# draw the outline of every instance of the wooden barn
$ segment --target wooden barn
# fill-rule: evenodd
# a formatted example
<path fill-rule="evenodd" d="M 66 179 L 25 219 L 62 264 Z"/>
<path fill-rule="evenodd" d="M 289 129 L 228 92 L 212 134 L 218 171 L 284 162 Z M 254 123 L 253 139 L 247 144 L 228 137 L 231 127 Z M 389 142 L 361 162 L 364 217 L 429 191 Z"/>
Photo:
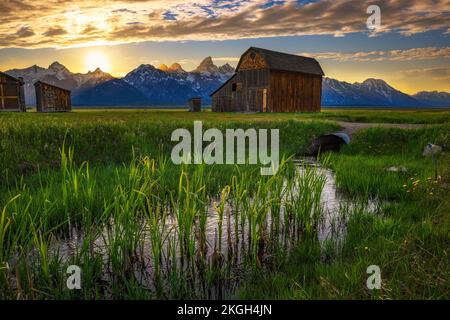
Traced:
<path fill-rule="evenodd" d="M 220 87 L 211 94 L 212 102 L 212 111 L 219 112 L 319 112 L 321 108 L 322 80 L 324 74 L 319 62 L 312 58 L 251 47 L 241 57 L 234 75 Z"/>
<path fill-rule="evenodd" d="M 25 100 L 24 87 L 23 88 L 24 83 L 22 79 L 17 79 L 4 73 L 0 72 L 0 111 L 19 111 L 26 112 Z"/>
<path fill-rule="evenodd" d="M 38 112 L 67 112 L 72 110 L 71 101 L 71 91 L 58 87 L 39 81 L 34 84 L 36 93 L 36 108 Z"/>

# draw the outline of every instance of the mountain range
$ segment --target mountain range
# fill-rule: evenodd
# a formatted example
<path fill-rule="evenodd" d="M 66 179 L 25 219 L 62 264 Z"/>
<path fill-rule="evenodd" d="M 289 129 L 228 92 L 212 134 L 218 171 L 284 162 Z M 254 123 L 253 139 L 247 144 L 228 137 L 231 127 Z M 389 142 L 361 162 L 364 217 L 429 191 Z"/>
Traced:
<path fill-rule="evenodd" d="M 5 72 L 14 77 L 23 77 L 25 84 L 25 99 L 27 105 L 35 105 L 35 95 L 33 83 L 38 80 L 62 87 L 72 91 L 72 105 L 77 106 L 180 106 L 187 104 L 187 100 L 192 97 L 201 97 L 204 105 L 210 104 L 211 100 L 209 95 L 235 73 L 234 68 L 228 64 L 220 66 L 215 65 L 211 57 L 207 57 L 193 71 L 185 71 L 179 63 L 174 63 L 170 66 L 163 64 L 157 67 L 149 64 L 143 64 L 130 72 L 124 78 L 116 78 L 99 69 L 84 74 L 71 72 L 64 66 L 57 62 L 52 63 L 47 69 L 35 65 L 24 69 L 13 69 Z M 381 79 L 368 79 L 361 83 L 349 83 L 326 77 L 323 79 L 322 106 L 372 106 L 395 107 L 450 107 L 450 93 L 444 92 L 420 92 L 414 95 L 408 95 L 394 88 Z"/>
<path fill-rule="evenodd" d="M 323 78 L 322 106 L 369 106 L 392 107 L 446 107 L 450 106 L 450 93 L 444 92 L 420 92 L 414 95 L 408 95 L 394 88 L 381 79 L 368 79 L 361 83 L 356 82 L 352 84 L 346 82 L 328 78 Z"/>

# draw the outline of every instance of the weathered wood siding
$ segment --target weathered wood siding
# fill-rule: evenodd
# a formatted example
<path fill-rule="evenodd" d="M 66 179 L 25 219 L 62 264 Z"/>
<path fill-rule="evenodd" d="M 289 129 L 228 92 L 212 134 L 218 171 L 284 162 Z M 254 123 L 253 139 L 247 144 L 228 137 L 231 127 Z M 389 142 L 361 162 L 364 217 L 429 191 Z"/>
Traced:
<path fill-rule="evenodd" d="M 35 84 L 36 94 L 36 107 L 38 112 L 64 112 L 72 110 L 71 101 L 71 92 L 67 90 L 51 85 L 42 82 L 38 82 Z"/>
<path fill-rule="evenodd" d="M 212 96 L 212 110 L 219 112 L 254 112 L 263 111 L 263 102 L 264 92 L 264 88 L 267 93 L 269 82 L 269 71 L 263 59 L 257 54 L 251 57 L 249 52 L 243 59 L 241 64 L 234 77 Z"/>
<path fill-rule="evenodd" d="M 238 70 L 236 78 L 235 107 L 234 106 L 235 111 L 254 112 L 262 111 L 263 104 L 262 99 L 262 95 L 263 89 L 268 89 L 269 79 L 269 73 L 268 69 L 250 69 L 246 70 Z"/>
<path fill-rule="evenodd" d="M 257 53 L 252 51 L 250 51 L 245 54 L 241 59 L 238 69 L 239 70 L 243 71 L 244 70 L 249 70 L 266 69 L 269 67 L 263 57 Z"/>
<path fill-rule="evenodd" d="M 235 77 L 221 88 L 221 89 L 212 96 L 212 107 L 213 111 L 224 112 L 254 112 L 263 111 L 263 99 L 264 89 L 268 90 L 269 74 L 268 69 L 262 69 L 260 70 L 246 70 L 238 71 Z"/>
<path fill-rule="evenodd" d="M 19 80 L 8 76 L 0 72 L 0 111 L 26 111 L 25 106 L 24 94 L 23 83 Z"/>
<path fill-rule="evenodd" d="M 269 107 L 271 112 L 317 112 L 321 110 L 322 77 L 317 75 L 306 74 L 294 72 L 271 70 L 270 73 Z"/>
<path fill-rule="evenodd" d="M 235 77 L 227 83 L 218 91 L 212 96 L 212 112 L 230 112 L 237 111 L 236 109 L 235 92 L 232 91 L 232 86 L 236 83 L 235 81 Z"/>

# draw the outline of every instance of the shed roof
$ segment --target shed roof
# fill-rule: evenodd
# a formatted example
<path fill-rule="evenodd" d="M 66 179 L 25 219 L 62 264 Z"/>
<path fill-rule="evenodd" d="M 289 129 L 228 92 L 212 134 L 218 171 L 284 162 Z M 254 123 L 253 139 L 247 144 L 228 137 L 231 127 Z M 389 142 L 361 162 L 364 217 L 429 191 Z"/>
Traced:
<path fill-rule="evenodd" d="M 210 94 L 210 96 L 214 95 L 217 92 L 227 84 L 234 78 L 235 78 L 236 74 L 236 73 L 234 74 L 227 80 L 222 84 L 214 91 Z"/>
<path fill-rule="evenodd" d="M 6 77 L 14 81 L 18 82 L 22 84 L 24 83 L 24 81 L 20 79 L 18 79 L 6 73 L 0 71 L 0 73 L 1 75 Z"/>
<path fill-rule="evenodd" d="M 243 57 L 246 53 L 250 51 L 254 51 L 261 55 L 264 58 L 270 69 L 298 72 L 307 73 L 307 74 L 324 75 L 324 73 L 319 63 L 316 59 L 310 57 L 306 57 L 297 55 L 274 51 L 266 49 L 254 47 L 250 47 L 242 56 Z M 238 70 L 241 63 L 240 60 L 236 69 Z"/>
<path fill-rule="evenodd" d="M 47 83 L 43 82 L 39 80 L 34 83 L 34 86 L 41 84 L 55 88 L 61 90 L 71 93 L 71 91 L 67 89 L 60 87 Z"/>

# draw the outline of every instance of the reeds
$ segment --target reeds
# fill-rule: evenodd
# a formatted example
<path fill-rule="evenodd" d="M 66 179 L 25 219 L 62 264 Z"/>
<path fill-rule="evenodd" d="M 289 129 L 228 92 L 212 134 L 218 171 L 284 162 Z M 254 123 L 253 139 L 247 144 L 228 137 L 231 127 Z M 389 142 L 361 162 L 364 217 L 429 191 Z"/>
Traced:
<path fill-rule="evenodd" d="M 135 156 L 129 166 L 117 169 L 112 174 L 111 169 L 91 171 L 87 163 L 78 166 L 73 163 L 74 149 L 62 147 L 61 152 L 61 168 L 59 173 L 40 173 L 39 186 L 20 185 L 21 195 L 13 197 L 4 205 L 0 219 L 0 243 L 3 249 L 0 253 L 2 297 L 13 296 L 20 288 L 21 295 L 37 295 L 34 286 L 38 284 L 53 296 L 74 297 L 64 286 L 64 267 L 74 263 L 82 267 L 87 287 L 92 291 L 87 296 L 113 297 L 131 288 L 158 298 L 177 297 L 220 297 L 230 294 L 242 275 L 261 268 L 277 259 L 287 256 L 291 248 L 303 238 L 316 239 L 318 223 L 321 217 L 320 196 L 325 180 L 316 170 L 305 167 L 298 170 L 289 159 L 284 159 L 277 174 L 270 177 L 259 175 L 259 168 L 252 166 L 228 166 L 228 172 L 215 187 L 209 183 L 218 168 L 204 165 L 175 167 L 164 157 L 152 158 Z M 5 266 L 11 261 L 19 271 L 15 273 Z M 33 226 L 29 235 L 25 232 L 27 224 Z M 211 194 L 207 191 L 215 188 L 218 192 Z M 100 181 L 112 181 L 106 186 Z"/>

